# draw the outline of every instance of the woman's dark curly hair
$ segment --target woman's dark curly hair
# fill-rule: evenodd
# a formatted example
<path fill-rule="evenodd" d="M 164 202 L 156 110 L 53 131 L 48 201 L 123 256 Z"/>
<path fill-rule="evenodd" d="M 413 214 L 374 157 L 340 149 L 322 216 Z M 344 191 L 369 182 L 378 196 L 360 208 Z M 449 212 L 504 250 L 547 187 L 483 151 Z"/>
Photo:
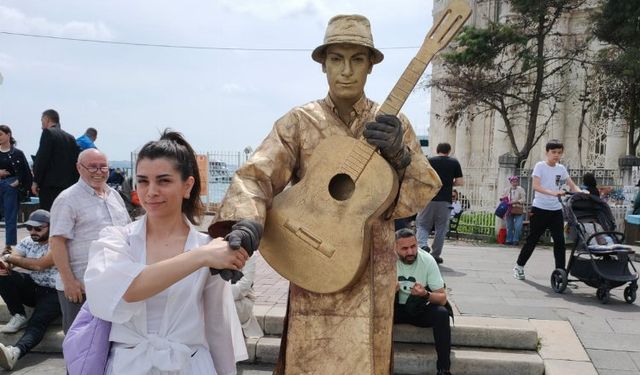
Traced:
<path fill-rule="evenodd" d="M 192 223 L 196 225 L 200 223 L 200 219 L 204 211 L 204 206 L 200 198 L 201 186 L 201 180 L 194 150 L 191 146 L 184 138 L 182 134 L 166 128 L 158 141 L 147 142 L 138 153 L 136 165 L 143 159 L 156 160 L 154 159 L 164 158 L 174 162 L 176 171 L 180 172 L 182 181 L 186 181 L 190 175 L 195 179 L 194 184 L 190 192 L 189 198 L 184 198 L 182 204 L 182 212 L 188 219 Z"/>

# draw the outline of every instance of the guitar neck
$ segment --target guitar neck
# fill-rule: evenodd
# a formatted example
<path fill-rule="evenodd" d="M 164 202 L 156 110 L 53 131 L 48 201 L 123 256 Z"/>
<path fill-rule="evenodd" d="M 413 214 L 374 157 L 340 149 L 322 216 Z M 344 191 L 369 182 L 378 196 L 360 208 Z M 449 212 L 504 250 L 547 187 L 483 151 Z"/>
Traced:
<path fill-rule="evenodd" d="M 413 58 L 388 96 L 380 108 L 379 113 L 397 115 L 433 57 L 438 51 L 445 47 L 467 20 L 471 14 L 471 10 L 468 4 L 462 0 L 455 0 L 450 3 L 448 8 L 442 12 L 427 35 L 417 55 Z"/>

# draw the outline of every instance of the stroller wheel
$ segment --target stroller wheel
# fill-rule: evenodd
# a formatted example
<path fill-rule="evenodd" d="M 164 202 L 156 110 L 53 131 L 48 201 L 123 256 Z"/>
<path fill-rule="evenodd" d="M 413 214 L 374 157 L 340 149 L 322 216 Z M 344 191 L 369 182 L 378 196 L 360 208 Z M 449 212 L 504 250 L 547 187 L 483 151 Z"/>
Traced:
<path fill-rule="evenodd" d="M 610 298 L 610 294 L 609 290 L 603 287 L 601 287 L 597 289 L 596 295 L 598 299 L 602 304 L 606 304 L 608 303 Z"/>
<path fill-rule="evenodd" d="M 624 298 L 627 303 L 630 304 L 634 303 L 636 299 L 636 292 L 637 286 L 635 287 L 631 285 L 627 286 L 624 290 Z"/>
<path fill-rule="evenodd" d="M 567 286 L 568 282 L 568 276 L 566 271 L 562 269 L 558 268 L 553 271 L 551 275 L 551 286 L 555 293 L 563 293 Z"/>

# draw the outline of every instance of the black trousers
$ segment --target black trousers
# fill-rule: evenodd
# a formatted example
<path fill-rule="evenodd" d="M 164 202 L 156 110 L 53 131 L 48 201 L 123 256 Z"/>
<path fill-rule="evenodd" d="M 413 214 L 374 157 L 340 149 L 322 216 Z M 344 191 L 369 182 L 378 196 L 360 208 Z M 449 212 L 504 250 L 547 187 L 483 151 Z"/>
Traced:
<path fill-rule="evenodd" d="M 518 257 L 517 262 L 518 266 L 524 266 L 531 256 L 536 245 L 540 238 L 544 233 L 546 229 L 550 230 L 553 239 L 555 264 L 556 268 L 566 269 L 566 264 L 565 245 L 563 229 L 564 229 L 564 220 L 562 210 L 546 210 L 535 207 L 532 207 L 531 211 L 529 235 Z"/>
<path fill-rule="evenodd" d="M 449 319 L 449 312 L 444 306 L 432 304 L 428 305 L 426 312 L 416 316 L 408 312 L 405 305 L 395 303 L 394 308 L 394 323 L 399 324 L 410 324 L 419 327 L 432 327 L 434 342 L 437 354 L 437 369 L 450 370 L 451 335 L 451 331 Z"/>
<path fill-rule="evenodd" d="M 43 287 L 36 284 L 29 275 L 18 272 L 13 272 L 6 276 L 0 276 L 0 295 L 3 299 L 12 315 L 19 314 L 26 315 L 24 305 L 35 308 L 29 320 L 27 326 L 23 335 L 14 346 L 19 348 L 23 357 L 26 354 L 42 340 L 48 326 L 61 315 L 60 307 L 58 301 L 57 291 L 53 288 Z"/>

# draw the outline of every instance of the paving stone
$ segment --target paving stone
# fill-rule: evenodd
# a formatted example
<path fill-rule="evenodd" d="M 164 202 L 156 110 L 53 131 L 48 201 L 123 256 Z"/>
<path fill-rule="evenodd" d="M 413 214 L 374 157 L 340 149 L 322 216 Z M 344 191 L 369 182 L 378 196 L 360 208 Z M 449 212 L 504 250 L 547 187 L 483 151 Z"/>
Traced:
<path fill-rule="evenodd" d="M 622 370 L 629 371 L 636 370 L 636 367 L 633 361 L 627 352 L 586 349 L 589 355 L 593 364 L 599 369 L 618 370 Z"/>
<path fill-rule="evenodd" d="M 616 370 L 598 369 L 598 371 L 599 375 L 639 375 L 638 371 L 633 370 L 633 371 Z"/>
<path fill-rule="evenodd" d="M 614 331 L 618 333 L 633 334 L 640 334 L 640 325 L 637 320 L 623 319 L 607 319 L 608 324 L 612 327 Z"/>
<path fill-rule="evenodd" d="M 640 352 L 628 352 L 629 355 L 632 360 L 633 360 L 638 371 L 640 374 Z"/>
<path fill-rule="evenodd" d="M 597 332 L 580 332 L 580 338 L 585 348 L 590 349 L 629 351 L 640 352 L 640 335 L 630 335 L 617 333 L 616 335 Z"/>
<path fill-rule="evenodd" d="M 542 320 L 531 320 L 532 325 L 537 328 L 541 343 L 539 354 L 545 360 L 550 359 L 580 361 L 589 361 L 589 357 L 582 346 L 569 322 Z"/>
<path fill-rule="evenodd" d="M 568 317 L 568 319 L 571 323 L 575 331 L 579 332 L 582 331 L 609 333 L 613 332 L 612 327 L 608 324 L 606 320 L 590 317 L 586 317 L 582 315 L 573 315 Z"/>
<path fill-rule="evenodd" d="M 545 375 L 598 375 L 598 373 L 594 367 L 592 363 L 579 361 L 555 360 L 544 360 L 545 370 Z"/>

